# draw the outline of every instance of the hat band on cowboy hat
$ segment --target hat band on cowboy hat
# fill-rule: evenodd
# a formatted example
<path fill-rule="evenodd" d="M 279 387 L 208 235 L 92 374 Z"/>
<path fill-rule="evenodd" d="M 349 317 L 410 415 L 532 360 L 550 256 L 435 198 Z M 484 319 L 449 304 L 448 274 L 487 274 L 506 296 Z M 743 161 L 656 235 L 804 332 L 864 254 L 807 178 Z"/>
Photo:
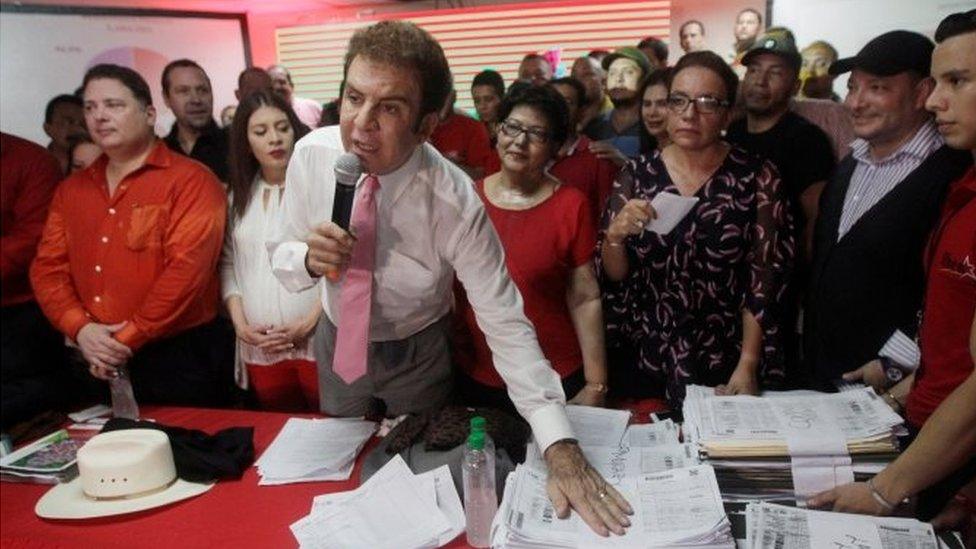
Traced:
<path fill-rule="evenodd" d="M 213 483 L 204 484 L 187 482 L 177 477 L 172 451 L 168 436 L 160 431 L 149 429 L 131 429 L 103 433 L 95 436 L 78 451 L 79 476 L 70 482 L 55 486 L 38 501 L 34 511 L 42 518 L 57 519 L 83 519 L 118 515 L 150 509 L 170 504 L 202 494 L 212 488 Z"/>
<path fill-rule="evenodd" d="M 148 496 L 165 491 L 176 483 L 177 478 L 175 478 L 162 486 L 131 494 L 115 496 L 95 496 L 86 493 L 85 495 L 95 500 L 102 501 L 112 501 L 138 499 L 139 498 Z"/>

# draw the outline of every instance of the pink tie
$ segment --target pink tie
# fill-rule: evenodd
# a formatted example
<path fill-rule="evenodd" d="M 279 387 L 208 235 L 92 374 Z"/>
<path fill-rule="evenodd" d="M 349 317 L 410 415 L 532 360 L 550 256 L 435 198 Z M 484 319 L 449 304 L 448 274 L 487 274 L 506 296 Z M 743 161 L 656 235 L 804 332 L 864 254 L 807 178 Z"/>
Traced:
<path fill-rule="evenodd" d="M 374 264 L 376 243 L 376 217 L 375 194 L 379 187 L 379 179 L 373 175 L 368 175 L 362 185 L 351 215 L 350 231 L 356 238 L 349 265 L 345 273 L 340 292 L 339 319 L 333 363 L 333 371 L 349 385 L 366 374 Z"/>

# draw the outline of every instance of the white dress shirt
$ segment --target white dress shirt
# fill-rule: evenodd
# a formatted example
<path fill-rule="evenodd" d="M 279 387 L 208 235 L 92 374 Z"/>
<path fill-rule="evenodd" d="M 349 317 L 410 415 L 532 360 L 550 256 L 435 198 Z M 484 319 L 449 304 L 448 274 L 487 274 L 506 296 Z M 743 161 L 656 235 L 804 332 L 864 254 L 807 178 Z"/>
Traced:
<path fill-rule="evenodd" d="M 945 144 L 933 121 L 929 120 L 905 143 L 897 150 L 883 159 L 876 161 L 871 157 L 869 143 L 863 139 L 857 139 L 851 145 L 853 158 L 857 162 L 845 197 L 838 229 L 838 241 L 843 238 L 862 216 L 879 202 L 932 154 Z"/>
<path fill-rule="evenodd" d="M 447 314 L 452 307 L 452 283 L 455 272 L 465 288 L 479 324 L 493 353 L 495 367 L 506 383 L 511 399 L 530 425 L 542 451 L 557 440 L 574 437 L 564 410 L 565 398 L 559 377 L 542 354 L 533 327 L 524 314 L 522 299 L 506 269 L 502 246 L 469 177 L 427 143 L 417 148 L 405 164 L 392 173 L 379 176 L 380 188 L 377 194 L 376 256 L 370 334 L 371 341 L 402 339 L 415 334 Z M 334 164 L 343 151 L 338 125 L 315 130 L 298 142 L 288 168 L 280 234 L 268 243 L 274 272 L 287 289 L 297 291 L 314 285 L 318 280 L 309 275 L 304 264 L 307 248 L 304 240 L 316 225 L 331 219 L 335 185 Z M 322 279 L 324 312 L 335 325 L 339 322 L 339 292 L 341 284 Z"/>
<path fill-rule="evenodd" d="M 294 293 L 285 289 L 272 272 L 266 242 L 272 238 L 280 225 L 283 186 L 270 185 L 257 176 L 253 195 L 241 219 L 236 219 L 230 207 L 220 267 L 223 300 L 235 295 L 241 296 L 244 314 L 249 324 L 280 326 L 305 318 L 320 303 L 317 285 Z M 236 379 L 239 385 L 247 387 L 246 371 L 241 363 L 269 365 L 289 359 L 315 360 L 310 337 L 304 346 L 278 353 L 269 353 L 238 339 Z"/>

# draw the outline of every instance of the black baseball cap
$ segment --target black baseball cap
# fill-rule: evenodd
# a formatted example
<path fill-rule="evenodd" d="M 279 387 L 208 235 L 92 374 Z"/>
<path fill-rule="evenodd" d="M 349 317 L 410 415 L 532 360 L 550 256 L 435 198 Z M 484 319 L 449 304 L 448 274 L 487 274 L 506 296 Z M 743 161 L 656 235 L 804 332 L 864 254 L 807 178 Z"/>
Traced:
<path fill-rule="evenodd" d="M 879 76 L 891 76 L 908 71 L 914 71 L 922 75 L 929 75 L 931 66 L 931 57 L 934 46 L 930 39 L 919 33 L 903 30 L 896 30 L 881 35 L 868 42 L 855 56 L 838 60 L 830 66 L 829 72 L 832 76 L 858 69 Z"/>

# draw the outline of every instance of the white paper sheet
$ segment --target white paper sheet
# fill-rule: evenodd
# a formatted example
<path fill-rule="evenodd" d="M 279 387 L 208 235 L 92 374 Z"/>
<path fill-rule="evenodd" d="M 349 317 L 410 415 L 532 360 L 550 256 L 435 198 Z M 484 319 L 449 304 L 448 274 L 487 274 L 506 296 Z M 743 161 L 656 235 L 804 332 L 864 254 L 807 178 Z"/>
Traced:
<path fill-rule="evenodd" d="M 627 429 L 624 437 L 626 445 L 633 447 L 648 447 L 660 445 L 675 444 L 679 444 L 678 427 L 670 418 L 666 420 L 654 423 L 630 425 Z"/>
<path fill-rule="evenodd" d="M 259 484 L 265 485 L 316 480 L 346 480 L 352 469 L 352 464 L 362 447 L 375 431 L 376 423 L 360 420 L 290 418 L 270 445 L 255 463 L 262 478 Z"/>
<path fill-rule="evenodd" d="M 328 494 L 316 497 L 310 514 L 291 525 L 292 532 L 302 548 L 405 548 L 434 547 L 448 543 L 464 530 L 464 513 L 447 466 L 419 475 L 414 475 L 398 454 L 360 487 L 352 491 Z"/>
<path fill-rule="evenodd" d="M 630 411 L 585 406 L 567 405 L 565 410 L 579 444 L 583 446 L 619 446 L 622 440 L 631 416 Z"/>
<path fill-rule="evenodd" d="M 750 504 L 747 510 L 747 549 L 935 549 L 937 541 L 931 525 L 907 518 L 879 517 L 809 510 L 764 503 Z"/>
<path fill-rule="evenodd" d="M 787 444 L 791 458 L 791 472 L 795 496 L 801 501 L 819 493 L 855 481 L 851 458 L 849 454 L 845 437 L 839 430 L 834 430 L 825 425 L 823 430 L 816 433 L 802 432 L 798 434 L 790 433 L 787 437 Z"/>
<path fill-rule="evenodd" d="M 656 218 L 652 220 L 646 225 L 645 230 L 649 230 L 662 235 L 668 234 L 695 206 L 699 202 L 699 197 L 685 197 L 677 194 L 666 192 L 658 192 L 650 202 L 656 214 Z"/>

